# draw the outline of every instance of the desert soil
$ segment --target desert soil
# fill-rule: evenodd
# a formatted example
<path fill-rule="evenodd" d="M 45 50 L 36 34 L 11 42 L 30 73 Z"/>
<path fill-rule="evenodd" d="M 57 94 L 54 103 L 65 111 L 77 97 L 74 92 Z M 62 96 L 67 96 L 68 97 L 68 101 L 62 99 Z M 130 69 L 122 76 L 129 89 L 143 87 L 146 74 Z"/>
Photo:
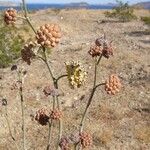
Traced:
<path fill-rule="evenodd" d="M 99 37 L 105 33 L 108 39 L 113 41 L 114 48 L 114 56 L 109 59 L 103 58 L 100 64 L 98 74 L 98 83 L 104 82 L 110 74 L 115 73 L 120 77 L 123 86 L 120 92 L 114 96 L 107 95 L 103 87 L 99 88 L 96 92 L 91 106 L 86 119 L 85 130 L 93 135 L 93 145 L 88 150 L 150 150 L 150 34 L 145 31 L 148 27 L 141 22 L 140 19 L 126 23 L 121 23 L 114 20 L 107 19 L 103 14 L 104 10 L 64 10 L 58 11 L 48 10 L 44 10 L 31 14 L 32 22 L 36 28 L 41 25 L 47 23 L 58 23 L 62 29 L 63 35 L 60 45 L 54 48 L 49 56 L 49 60 L 55 75 L 58 76 L 65 73 L 65 61 L 79 60 L 85 67 L 88 73 L 87 83 L 82 87 L 78 89 L 70 89 L 66 78 L 62 79 L 59 83 L 60 89 L 65 95 L 60 97 L 63 113 L 63 135 L 67 136 L 78 131 L 79 124 L 90 93 L 93 77 L 93 60 L 88 53 L 91 44 Z M 48 127 L 39 125 L 32 117 L 39 108 L 45 107 L 49 107 L 49 102 L 50 98 L 45 97 L 43 93 L 43 88 L 47 85 L 52 84 L 52 82 L 47 69 L 41 61 L 37 60 L 33 60 L 31 65 L 29 66 L 22 62 L 17 65 L 23 67 L 27 70 L 27 74 L 24 83 L 25 115 L 26 137 L 26 146 L 28 150 L 41 150 L 46 149 L 48 131 Z M 21 138 L 21 116 L 20 101 L 18 91 L 13 86 L 17 80 L 17 76 L 15 72 L 10 71 L 10 67 L 5 69 L 0 69 L 0 98 L 6 98 L 8 101 L 8 116 L 12 131 L 16 138 L 18 146 L 20 146 Z M 15 150 L 16 148 L 12 140 L 9 135 L 8 128 L 6 121 L 4 107 L 0 106 L 0 150 Z M 52 139 L 53 142 L 50 150 L 54 150 L 54 143 L 57 139 L 58 127 L 57 122 L 53 128 L 54 133 Z M 140 10 L 136 12 L 138 17 L 149 15 L 149 12 L 144 10 Z M 35 35 L 31 30 L 30 35 Z"/>

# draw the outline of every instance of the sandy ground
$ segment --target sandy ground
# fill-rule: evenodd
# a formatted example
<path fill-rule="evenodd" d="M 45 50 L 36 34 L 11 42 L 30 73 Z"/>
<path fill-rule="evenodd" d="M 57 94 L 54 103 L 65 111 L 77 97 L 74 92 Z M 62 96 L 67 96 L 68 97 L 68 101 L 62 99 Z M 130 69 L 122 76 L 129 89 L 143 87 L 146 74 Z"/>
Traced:
<path fill-rule="evenodd" d="M 66 79 L 61 80 L 60 85 L 60 90 L 64 92 L 64 96 L 60 97 L 62 107 L 64 112 L 63 123 L 64 129 L 62 134 L 66 136 L 78 131 L 79 124 L 90 93 L 91 85 L 93 78 L 93 61 L 87 52 L 96 38 L 102 36 L 105 32 L 108 39 L 113 41 L 113 44 L 115 48 L 114 56 L 109 59 L 102 59 L 98 72 L 98 82 L 104 82 L 110 74 L 114 73 L 118 74 L 121 79 L 123 87 L 120 93 L 114 96 L 107 95 L 103 87 L 98 89 L 95 95 L 86 121 L 85 130 L 89 132 L 93 135 L 93 146 L 87 149 L 90 150 L 146 150 L 150 149 L 150 62 L 150 35 L 144 31 L 148 28 L 139 20 L 126 23 L 121 23 L 107 19 L 103 14 L 104 11 L 92 10 L 82 10 L 61 10 L 60 12 L 50 10 L 42 11 L 32 14 L 32 23 L 37 27 L 45 23 L 59 23 L 62 29 L 63 35 L 61 42 L 58 47 L 54 48 L 49 58 L 54 74 L 58 76 L 65 73 L 65 67 L 64 62 L 74 60 L 78 60 L 82 62 L 88 72 L 88 76 L 86 84 L 79 89 L 73 90 L 69 88 L 68 83 Z M 50 83 L 52 84 L 46 67 L 38 60 L 34 60 L 30 66 L 28 66 L 24 63 L 20 63 L 19 65 L 25 67 L 28 72 L 24 84 L 25 111 L 26 121 L 25 119 L 26 128 L 26 141 L 27 149 L 32 150 L 41 150 L 46 149 L 48 131 L 48 127 L 42 127 L 37 122 L 32 120 L 31 116 L 41 107 L 47 107 L 49 104 L 49 99 L 45 97 L 42 91 L 44 87 Z M 16 137 L 18 146 L 20 146 L 21 130 L 21 113 L 19 96 L 17 90 L 12 88 L 13 84 L 17 81 L 15 72 L 11 72 L 9 68 L 0 70 L 0 96 L 8 99 L 8 115 L 13 133 Z M 8 128 L 4 114 L 4 109 L 0 104 L 0 150 L 15 150 L 16 148 L 9 135 Z M 141 16 L 149 15 L 148 11 L 140 10 L 136 12 L 139 18 Z M 57 141 L 57 130 L 58 126 L 56 122 L 53 129 L 55 133 L 53 136 L 53 141 Z M 52 142 L 52 150 L 54 150 L 53 144 Z M 30 32 L 30 36 L 34 33 Z"/>

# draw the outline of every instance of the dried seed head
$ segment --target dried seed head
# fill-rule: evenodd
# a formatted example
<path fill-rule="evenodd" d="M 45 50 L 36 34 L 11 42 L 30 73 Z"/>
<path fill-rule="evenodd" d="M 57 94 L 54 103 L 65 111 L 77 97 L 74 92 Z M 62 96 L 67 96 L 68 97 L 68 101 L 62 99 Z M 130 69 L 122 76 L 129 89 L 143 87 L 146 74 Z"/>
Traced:
<path fill-rule="evenodd" d="M 69 83 L 72 88 L 76 88 L 76 87 L 78 88 L 85 83 L 87 75 L 87 73 L 84 68 L 79 62 L 76 62 L 72 61 L 74 62 L 69 62 L 65 63 L 66 67 L 67 74 L 68 76 Z"/>
<path fill-rule="evenodd" d="M 60 120 L 62 116 L 62 112 L 59 110 L 55 109 L 53 110 L 52 110 L 50 114 L 50 118 L 54 120 Z"/>
<path fill-rule="evenodd" d="M 35 55 L 32 49 L 33 49 L 35 45 L 31 42 L 30 43 L 25 45 L 23 49 L 21 51 L 21 56 L 23 60 L 23 61 L 27 62 L 28 65 L 32 64 L 31 63 L 31 59 L 35 57 Z"/>
<path fill-rule="evenodd" d="M 56 89 L 50 86 L 45 86 L 47 87 L 44 87 L 43 91 L 46 96 L 50 96 L 48 95 L 55 96 L 59 96 L 59 92 L 58 89 Z"/>
<path fill-rule="evenodd" d="M 69 143 L 70 140 L 66 137 L 62 138 L 61 139 L 59 145 L 61 149 L 62 150 L 70 150 Z"/>
<path fill-rule="evenodd" d="M 7 25 L 11 25 L 10 24 L 14 25 L 16 21 L 17 13 L 17 11 L 15 9 L 11 8 L 7 9 L 4 13 L 4 20 Z"/>
<path fill-rule="evenodd" d="M 91 146 L 92 144 L 92 136 L 89 134 L 85 132 L 81 132 L 83 133 L 80 133 L 79 137 L 80 135 L 80 142 L 83 148 L 86 148 Z"/>
<path fill-rule="evenodd" d="M 108 43 L 107 41 L 105 44 L 104 42 L 103 52 L 103 56 L 108 59 L 110 56 L 113 56 L 113 53 L 112 42 Z"/>
<path fill-rule="evenodd" d="M 118 92 L 120 91 L 121 85 L 119 78 L 115 75 L 111 75 L 108 80 L 107 80 L 105 85 L 105 89 L 108 94 L 114 95 Z"/>
<path fill-rule="evenodd" d="M 56 24 L 44 24 L 46 25 L 39 27 L 41 28 L 37 31 L 36 40 L 37 38 L 37 43 L 45 47 L 49 47 L 51 48 L 56 46 L 60 41 L 61 35 L 61 31 L 60 27 Z"/>
<path fill-rule="evenodd" d="M 43 91 L 46 96 L 52 95 L 52 94 L 54 90 L 51 86 L 48 86 L 44 87 Z"/>
<path fill-rule="evenodd" d="M 92 46 L 91 47 L 89 51 L 89 53 L 92 57 L 96 57 L 101 55 L 105 57 L 106 58 L 108 58 L 113 55 L 113 51 L 112 42 L 108 42 L 105 37 L 101 37 L 101 38 L 96 39 L 95 44 Z"/>
<path fill-rule="evenodd" d="M 96 45 L 92 45 L 90 48 L 89 53 L 92 57 L 100 56 L 102 53 L 102 48 L 101 47 Z"/>
<path fill-rule="evenodd" d="M 49 113 L 47 109 L 41 108 L 43 109 L 38 110 L 36 113 L 35 119 L 38 123 L 42 125 L 42 126 L 47 125 L 48 122 L 50 117 L 49 118 Z"/>

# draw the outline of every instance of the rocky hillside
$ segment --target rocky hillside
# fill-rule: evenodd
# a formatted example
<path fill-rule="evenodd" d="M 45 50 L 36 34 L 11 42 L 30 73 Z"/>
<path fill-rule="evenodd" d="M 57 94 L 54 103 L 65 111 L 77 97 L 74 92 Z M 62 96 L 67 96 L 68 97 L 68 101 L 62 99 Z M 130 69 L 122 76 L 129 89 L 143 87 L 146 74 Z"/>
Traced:
<path fill-rule="evenodd" d="M 136 5 L 133 6 L 140 7 L 147 9 L 150 9 L 150 1 L 146 2 L 137 3 Z"/>

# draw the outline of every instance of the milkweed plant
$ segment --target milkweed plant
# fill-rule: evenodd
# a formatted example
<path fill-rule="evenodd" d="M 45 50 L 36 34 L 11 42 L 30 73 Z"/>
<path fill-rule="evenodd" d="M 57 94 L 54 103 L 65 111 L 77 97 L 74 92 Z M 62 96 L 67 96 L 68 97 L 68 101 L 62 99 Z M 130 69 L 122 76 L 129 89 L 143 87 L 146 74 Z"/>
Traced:
<path fill-rule="evenodd" d="M 83 113 L 82 111 L 82 115 L 78 130 L 78 132 L 74 141 L 68 136 L 63 136 L 63 125 L 62 123 L 64 115 L 63 114 L 60 102 L 60 96 L 58 80 L 63 79 L 68 80 L 68 86 L 75 90 L 80 87 L 84 85 L 88 78 L 87 72 L 82 64 L 78 61 L 73 60 L 69 62 L 65 62 L 64 65 L 67 73 L 62 75 L 58 77 L 54 75 L 58 74 L 51 70 L 51 66 L 48 61 L 48 49 L 50 48 L 51 50 L 58 45 L 62 37 L 62 33 L 60 25 L 54 23 L 50 24 L 45 24 L 36 29 L 32 24 L 29 17 L 25 0 L 22 0 L 23 12 L 23 16 L 19 16 L 19 14 L 16 10 L 12 8 L 8 9 L 4 12 L 4 22 L 9 26 L 15 26 L 16 21 L 21 18 L 26 21 L 33 31 L 35 35 L 34 40 L 26 43 L 22 48 L 21 53 L 21 59 L 29 65 L 31 65 L 33 59 L 40 59 L 44 63 L 51 78 L 53 85 L 45 86 L 43 89 L 43 93 L 48 97 L 52 97 L 53 101 L 53 105 L 51 109 L 44 108 L 40 108 L 35 114 L 34 119 L 39 125 L 44 126 L 48 126 L 48 141 L 45 149 L 49 150 L 52 149 L 51 144 L 53 142 L 51 136 L 53 131 L 52 128 L 54 124 L 58 124 L 59 128 L 58 138 L 58 142 L 55 144 L 57 149 L 64 150 L 68 150 L 73 149 L 71 145 L 77 150 L 81 150 L 85 148 L 90 148 L 92 145 L 92 135 L 84 129 L 88 112 L 92 103 L 95 92 L 100 86 L 104 86 L 106 93 L 110 95 L 114 95 L 118 93 L 121 88 L 121 84 L 120 80 L 116 74 L 113 74 L 108 77 L 104 83 L 97 83 L 97 78 L 98 68 L 100 64 L 101 59 L 108 59 L 113 56 L 114 50 L 112 43 L 112 41 L 108 41 L 105 35 L 96 39 L 88 50 L 87 55 L 90 55 L 94 63 L 93 68 L 94 68 L 93 77 L 92 89 L 86 105 Z M 18 148 L 16 143 L 16 149 L 27 150 L 26 143 L 26 139 L 25 126 L 26 128 L 25 119 L 25 111 L 24 100 L 25 102 L 23 91 L 24 93 L 24 82 L 23 82 L 27 72 L 19 67 L 20 66 L 13 65 L 11 69 L 12 71 L 16 71 L 18 78 L 17 85 L 20 98 L 22 114 L 22 129 L 21 148 Z M 9 132 L 13 141 L 16 142 L 15 138 L 12 134 L 10 124 L 7 118 L 8 128 L 9 126 Z M 7 109 L 7 101 L 5 98 L 3 101 L 3 106 Z M 6 115 L 7 117 L 7 110 Z"/>

